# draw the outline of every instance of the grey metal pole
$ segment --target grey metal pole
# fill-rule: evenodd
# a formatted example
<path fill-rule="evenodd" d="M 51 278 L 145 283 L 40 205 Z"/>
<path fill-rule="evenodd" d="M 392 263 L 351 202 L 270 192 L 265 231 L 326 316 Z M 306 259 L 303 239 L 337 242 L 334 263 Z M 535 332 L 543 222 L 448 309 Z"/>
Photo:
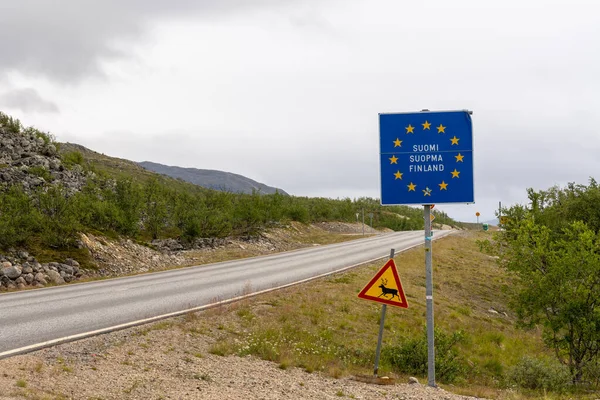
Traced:
<path fill-rule="evenodd" d="M 434 336 L 434 313 L 433 309 L 432 256 L 431 225 L 431 221 L 430 217 L 431 213 L 431 205 L 424 205 L 425 238 L 426 264 L 426 309 L 427 331 L 428 353 L 428 385 L 431 387 L 436 387 L 435 380 L 435 359 Z"/>
<path fill-rule="evenodd" d="M 501 221 L 500 223 L 502 215 L 501 206 L 501 201 L 499 201 L 499 215 L 498 213 L 499 224 L 497 225 L 501 225 Z"/>
<path fill-rule="evenodd" d="M 362 210 L 362 233 L 363 237 L 365 235 L 365 231 L 364 216 L 364 207 Z"/>
<path fill-rule="evenodd" d="M 378 373 L 378 368 L 380 359 L 380 355 L 382 339 L 383 334 L 385 317 L 387 306 L 386 304 L 383 304 L 381 313 L 380 324 L 378 340 L 376 351 L 376 354 L 374 370 L 374 376 L 377 377 Z"/>
<path fill-rule="evenodd" d="M 380 326 L 379 330 L 378 341 L 376 349 L 376 354 L 374 370 L 374 376 L 377 377 L 380 358 L 380 353 L 381 349 L 382 341 L 384 326 L 385 317 L 387 306 L 386 304 L 383 304 L 382 309 L 380 321 Z M 390 259 L 394 259 L 395 249 L 392 248 L 390 251 Z"/>

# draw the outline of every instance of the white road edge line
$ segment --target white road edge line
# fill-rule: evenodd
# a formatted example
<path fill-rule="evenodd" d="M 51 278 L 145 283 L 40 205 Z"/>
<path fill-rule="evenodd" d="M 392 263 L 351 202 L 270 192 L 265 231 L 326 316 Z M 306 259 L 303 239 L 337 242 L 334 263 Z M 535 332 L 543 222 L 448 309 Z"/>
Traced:
<path fill-rule="evenodd" d="M 7 351 L 0 353 L 0 360 L 6 358 L 31 352 L 45 348 L 90 337 L 125 329 L 193 312 L 200 311 L 235 302 L 263 294 L 297 285 L 338 273 L 346 271 L 353 268 L 380 260 L 389 256 L 382 256 L 336 270 L 298 281 L 248 294 L 217 302 L 157 316 L 138 320 L 101 329 L 55 339 Z M 404 252 L 416 247 L 423 245 L 423 243 L 419 243 L 396 252 L 396 254 Z M 453 231 L 448 231 L 449 233 L 439 238 L 441 238 L 453 233 Z"/>

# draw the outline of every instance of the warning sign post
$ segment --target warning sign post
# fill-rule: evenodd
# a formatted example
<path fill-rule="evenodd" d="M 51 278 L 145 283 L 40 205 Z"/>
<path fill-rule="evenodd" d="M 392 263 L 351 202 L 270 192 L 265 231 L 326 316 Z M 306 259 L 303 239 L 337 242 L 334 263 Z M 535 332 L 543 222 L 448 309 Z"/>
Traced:
<path fill-rule="evenodd" d="M 383 303 L 382 308 L 379 331 L 374 370 L 374 376 L 377 377 L 381 348 L 385 317 L 387 305 L 391 305 L 404 308 L 408 308 L 408 304 L 400 280 L 393 257 L 395 250 L 391 249 L 390 254 L 390 258 L 387 263 L 383 266 L 371 280 L 361 291 L 357 296 L 360 298 L 377 302 Z"/>

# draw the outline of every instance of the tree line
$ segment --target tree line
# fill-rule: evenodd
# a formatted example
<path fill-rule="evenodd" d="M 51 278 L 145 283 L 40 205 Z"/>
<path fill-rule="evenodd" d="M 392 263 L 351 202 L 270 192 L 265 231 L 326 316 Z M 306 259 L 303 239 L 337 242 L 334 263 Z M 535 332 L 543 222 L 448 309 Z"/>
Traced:
<path fill-rule="evenodd" d="M 178 238 L 190 242 L 197 238 L 257 235 L 263 229 L 293 221 L 304 223 L 327 221 L 357 222 L 356 213 L 360 213 L 360 221 L 364 210 L 366 224 L 371 222 L 375 228 L 387 227 L 393 230 L 405 230 L 424 229 L 421 210 L 409 207 L 381 207 L 376 199 L 366 198 L 354 199 L 335 199 L 288 196 L 277 193 L 268 195 L 231 193 L 206 189 L 189 185 L 170 185 L 157 177 L 142 182 L 125 178 L 112 179 L 98 176 L 90 179 L 81 191 L 71 194 L 61 186 L 51 186 L 28 194 L 18 184 L 0 194 L 0 247 L 26 246 L 31 240 L 39 240 L 45 245 L 58 248 L 63 248 L 75 245 L 78 232 L 89 231 L 112 235 L 121 235 L 145 241 L 162 238 Z M 70 160 L 79 158 L 68 155 Z"/>
<path fill-rule="evenodd" d="M 69 248 L 76 244 L 79 232 L 94 232 L 111 236 L 120 235 L 143 241 L 164 238 L 178 238 L 188 242 L 201 238 L 256 235 L 263 229 L 295 221 L 303 223 L 330 221 L 355 222 L 363 219 L 375 228 L 388 228 L 395 231 L 424 229 L 422 209 L 405 206 L 382 207 L 377 199 L 365 197 L 354 199 L 337 199 L 290 196 L 279 193 L 266 195 L 257 193 L 245 194 L 211 190 L 155 174 L 141 174 L 133 170 L 112 170 L 98 161 L 87 160 L 78 150 L 61 153 L 62 166 L 69 169 L 81 168 L 90 173 L 85 186 L 75 193 L 54 182 L 50 172 L 42 167 L 29 167 L 26 172 L 43 178 L 48 184 L 34 191 L 26 191 L 17 184 L 0 190 L 0 248 L 21 247 L 34 243 L 59 249 Z M 60 148 L 53 135 L 32 128 L 24 128 L 18 120 L 0 112 L 0 125 L 6 133 L 34 135 Z M 457 225 L 446 213 L 435 210 L 437 224 Z"/>

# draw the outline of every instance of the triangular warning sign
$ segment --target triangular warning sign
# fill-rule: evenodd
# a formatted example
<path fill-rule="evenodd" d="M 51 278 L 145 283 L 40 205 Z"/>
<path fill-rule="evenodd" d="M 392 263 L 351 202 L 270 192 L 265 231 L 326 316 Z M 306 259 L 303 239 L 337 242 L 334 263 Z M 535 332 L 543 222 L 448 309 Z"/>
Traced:
<path fill-rule="evenodd" d="M 390 305 L 404 308 L 408 308 L 408 304 L 400 281 L 394 260 L 390 259 L 379 271 L 372 279 L 362 290 L 358 295 L 359 298 L 370 300 Z"/>

